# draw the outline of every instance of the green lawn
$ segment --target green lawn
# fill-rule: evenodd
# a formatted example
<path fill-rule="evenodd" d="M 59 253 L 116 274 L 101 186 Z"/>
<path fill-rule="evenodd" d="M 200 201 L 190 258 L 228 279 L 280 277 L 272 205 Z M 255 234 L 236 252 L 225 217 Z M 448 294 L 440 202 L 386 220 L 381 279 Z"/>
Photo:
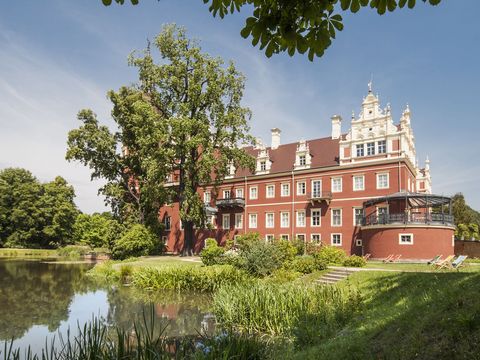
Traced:
<path fill-rule="evenodd" d="M 142 257 L 124 261 L 120 264 L 128 264 L 134 267 L 153 267 L 176 266 L 202 266 L 202 263 L 199 257 L 190 257 L 170 256 L 164 255 L 166 256 L 156 256 Z M 120 266 L 119 264 L 115 264 L 114 267 Z"/>
<path fill-rule="evenodd" d="M 365 268 L 378 269 L 392 270 L 414 272 L 439 272 L 432 266 L 425 263 L 385 263 L 378 261 L 368 261 Z M 480 270 L 480 266 L 475 264 L 463 263 L 466 265 L 458 269 L 459 272 L 474 272 Z M 451 271 L 451 270 L 441 270 L 440 272 Z M 457 270 L 453 270 L 456 272 Z"/>

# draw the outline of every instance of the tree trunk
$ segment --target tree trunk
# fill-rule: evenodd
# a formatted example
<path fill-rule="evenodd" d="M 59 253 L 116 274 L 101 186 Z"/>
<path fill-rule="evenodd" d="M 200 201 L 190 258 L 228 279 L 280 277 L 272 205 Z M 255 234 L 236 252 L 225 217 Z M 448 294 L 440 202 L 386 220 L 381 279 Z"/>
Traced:
<path fill-rule="evenodd" d="M 184 224 L 184 241 L 182 253 L 183 256 L 193 256 L 194 254 L 194 225 L 193 221 L 185 221 Z"/>

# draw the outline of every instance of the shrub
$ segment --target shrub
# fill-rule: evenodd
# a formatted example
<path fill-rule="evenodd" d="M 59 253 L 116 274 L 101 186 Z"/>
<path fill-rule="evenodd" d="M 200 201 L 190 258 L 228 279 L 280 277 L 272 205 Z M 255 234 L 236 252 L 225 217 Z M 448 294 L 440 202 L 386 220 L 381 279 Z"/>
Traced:
<path fill-rule="evenodd" d="M 305 253 L 308 255 L 312 255 L 316 253 L 320 252 L 322 247 L 321 244 L 316 243 L 312 242 L 307 242 L 305 246 Z"/>
<path fill-rule="evenodd" d="M 213 265 L 208 267 L 182 266 L 155 268 L 148 267 L 139 269 L 132 274 L 132 283 L 136 286 L 146 289 L 152 290 L 159 289 L 184 290 L 203 291 L 212 291 L 223 285 L 240 283 L 244 284 L 250 280 L 250 277 L 244 272 L 229 265 Z"/>
<path fill-rule="evenodd" d="M 78 258 L 85 255 L 86 254 L 90 251 L 90 248 L 86 246 L 70 245 L 64 247 L 57 250 L 60 257 L 77 258 Z"/>
<path fill-rule="evenodd" d="M 130 257 L 148 255 L 155 247 L 155 236 L 143 225 L 139 224 L 135 224 L 117 241 L 113 248 L 112 253 L 113 258 L 118 259 L 124 259 Z"/>
<path fill-rule="evenodd" d="M 322 246 L 319 252 L 314 254 L 313 256 L 317 258 L 319 261 L 323 261 L 324 262 L 328 265 L 342 265 L 343 263 L 346 258 L 346 253 L 341 249 L 336 247 L 330 246 Z"/>
<path fill-rule="evenodd" d="M 225 248 L 218 246 L 216 239 L 211 238 L 207 238 L 206 241 L 206 245 L 204 249 L 200 252 L 200 256 L 202 261 L 204 265 L 209 266 L 221 263 L 220 256 L 225 253 Z"/>
<path fill-rule="evenodd" d="M 363 257 L 355 255 L 353 255 L 351 256 L 346 258 L 343 263 L 344 266 L 355 267 L 362 267 L 366 265 L 366 261 Z"/>
<path fill-rule="evenodd" d="M 307 274 L 311 273 L 316 270 L 316 264 L 314 258 L 310 256 L 298 256 L 300 257 L 296 257 L 289 265 L 289 268 L 297 272 L 304 273 L 302 274 Z"/>
<path fill-rule="evenodd" d="M 119 272 L 113 268 L 114 261 L 108 260 L 97 264 L 90 270 L 86 273 L 91 277 L 106 281 L 107 283 L 119 281 Z"/>
<path fill-rule="evenodd" d="M 306 244 L 305 240 L 302 240 L 298 238 L 295 238 L 291 243 L 296 249 L 297 250 L 296 255 L 304 255 L 306 251 Z"/>
<path fill-rule="evenodd" d="M 243 235 L 241 235 L 236 239 L 237 247 L 241 250 L 246 250 L 251 246 L 256 243 L 262 240 L 259 233 L 253 232 L 252 233 L 248 233 Z"/>
<path fill-rule="evenodd" d="M 133 266 L 128 264 L 122 264 L 120 267 L 120 274 L 119 274 L 121 282 L 125 283 L 129 282 L 130 279 L 133 273 Z"/>
<path fill-rule="evenodd" d="M 287 240 L 279 240 L 274 242 L 273 246 L 274 246 L 277 253 L 278 260 L 279 260 L 281 264 L 284 264 L 293 260 L 298 253 L 298 249 L 295 247 L 293 243 Z"/>
<path fill-rule="evenodd" d="M 282 266 L 281 256 L 279 256 L 278 247 L 261 240 L 249 242 L 247 247 L 241 248 L 237 265 L 253 276 L 263 277 L 268 275 Z"/>
<path fill-rule="evenodd" d="M 275 282 L 284 283 L 293 281 L 300 277 L 302 274 L 293 270 L 284 268 L 282 268 L 273 272 L 270 277 L 269 276 L 266 280 Z"/>

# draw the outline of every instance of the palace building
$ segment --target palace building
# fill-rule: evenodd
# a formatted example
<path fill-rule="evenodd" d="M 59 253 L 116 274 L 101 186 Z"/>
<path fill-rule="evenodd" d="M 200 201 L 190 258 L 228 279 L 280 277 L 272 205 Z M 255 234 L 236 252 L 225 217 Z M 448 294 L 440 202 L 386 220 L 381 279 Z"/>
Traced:
<path fill-rule="evenodd" d="M 409 106 L 404 110 L 397 125 L 393 120 L 390 105 L 382 109 L 369 84 L 368 94 L 363 100 L 359 116 L 352 115 L 348 132 L 342 133 L 342 118 L 335 114 L 331 119 L 331 137 L 281 144 L 281 130 L 276 128 L 272 129 L 270 147 L 258 139 L 255 146 L 245 148 L 256 160 L 255 172 L 231 167 L 230 174 L 216 190 L 208 185 L 202 193 L 211 229 L 196 229 L 195 251 L 199 251 L 208 237 L 216 238 L 219 244 L 248 232 L 257 232 L 267 241 L 275 239 L 296 239 L 340 247 L 348 254 L 371 254 L 371 258 L 384 258 L 392 254 L 401 255 L 403 259 L 428 259 L 441 254 L 445 256 L 454 254 L 454 224 L 451 212 L 451 198 L 433 195 L 428 157 L 423 168 L 418 166 Z M 164 239 L 170 252 L 180 252 L 183 242 L 183 234 L 177 203 L 164 206 L 159 213 L 165 225 Z"/>

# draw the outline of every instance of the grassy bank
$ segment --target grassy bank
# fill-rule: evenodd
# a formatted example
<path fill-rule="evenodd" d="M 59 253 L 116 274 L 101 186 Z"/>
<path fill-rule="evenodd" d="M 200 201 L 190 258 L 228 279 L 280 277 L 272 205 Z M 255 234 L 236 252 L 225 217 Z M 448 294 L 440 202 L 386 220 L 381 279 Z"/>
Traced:
<path fill-rule="evenodd" d="M 28 257 L 35 258 L 54 258 L 59 256 L 58 251 L 53 249 L 31 249 L 9 248 L 0 248 L 0 257 L 7 257 L 30 258 Z"/>

